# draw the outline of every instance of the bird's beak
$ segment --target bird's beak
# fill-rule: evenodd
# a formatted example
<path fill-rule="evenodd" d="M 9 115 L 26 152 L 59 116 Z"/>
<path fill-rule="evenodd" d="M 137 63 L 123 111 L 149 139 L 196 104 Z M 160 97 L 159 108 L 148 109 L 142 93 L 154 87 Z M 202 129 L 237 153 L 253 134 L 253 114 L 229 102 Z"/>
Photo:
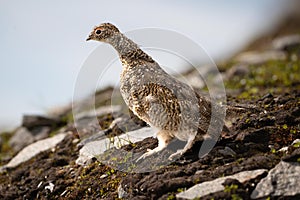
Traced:
<path fill-rule="evenodd" d="M 87 36 L 89 37 L 85 40 L 88 41 L 92 39 L 91 36 Z"/>

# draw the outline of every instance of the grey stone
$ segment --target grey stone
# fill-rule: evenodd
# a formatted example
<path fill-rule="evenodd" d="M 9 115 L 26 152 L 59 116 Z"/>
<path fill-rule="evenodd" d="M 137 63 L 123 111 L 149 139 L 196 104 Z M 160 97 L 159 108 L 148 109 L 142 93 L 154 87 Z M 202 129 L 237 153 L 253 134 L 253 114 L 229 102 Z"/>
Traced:
<path fill-rule="evenodd" d="M 290 155 L 286 155 L 282 157 L 282 160 L 288 162 L 297 162 L 300 158 L 300 148 L 298 148 L 294 150 Z"/>
<path fill-rule="evenodd" d="M 300 163 L 298 162 L 287 162 L 281 161 L 280 163 L 276 165 L 273 169 L 270 170 L 267 176 L 268 177 L 263 178 L 257 185 L 254 191 L 252 192 L 251 197 L 253 199 L 258 199 L 266 197 L 274 197 L 279 196 L 283 197 L 286 196 L 293 196 L 300 195 L 300 186 L 299 182 L 300 178 Z"/>
<path fill-rule="evenodd" d="M 98 108 L 94 110 L 84 111 L 76 115 L 76 119 L 88 118 L 92 118 L 96 116 L 100 116 L 105 115 L 112 113 L 120 112 L 122 107 L 119 105 L 113 105 L 115 106 L 110 105 L 108 106 L 103 106 Z"/>
<path fill-rule="evenodd" d="M 3 141 L 2 137 L 0 135 L 0 151 L 2 149 Z"/>
<path fill-rule="evenodd" d="M 183 76 L 179 76 L 177 77 L 180 81 L 184 82 L 189 85 L 193 87 L 193 88 L 197 88 L 200 89 L 204 87 L 205 85 L 205 83 L 202 77 L 201 76 L 200 72 L 196 71 L 198 70 L 193 70 L 193 71 L 188 73 Z"/>
<path fill-rule="evenodd" d="M 242 64 L 239 64 L 235 65 L 229 69 L 226 73 L 225 77 L 228 81 L 229 80 L 235 77 L 242 77 L 246 75 L 250 72 L 249 67 L 248 65 Z"/>
<path fill-rule="evenodd" d="M 100 176 L 100 179 L 104 179 L 104 178 L 108 177 L 108 174 L 104 174 Z"/>
<path fill-rule="evenodd" d="M 34 136 L 34 140 L 36 141 L 47 138 L 48 137 L 51 130 L 51 128 L 46 126 L 42 126 L 44 127 L 36 127 L 32 129 L 30 130 L 32 131 L 30 131 L 33 136 Z"/>
<path fill-rule="evenodd" d="M 225 181 L 227 179 L 235 179 L 239 181 L 241 183 L 252 180 L 263 174 L 267 172 L 267 170 L 263 169 L 259 169 L 257 170 L 240 172 L 236 174 L 215 179 L 215 180 L 204 182 L 196 185 L 192 187 L 187 190 L 176 195 L 176 198 L 188 199 L 192 199 L 199 198 L 206 196 L 206 195 L 222 191 L 226 188 L 222 185 Z"/>
<path fill-rule="evenodd" d="M 257 64 L 261 64 L 271 60 L 284 60 L 286 59 L 286 55 L 284 52 L 280 51 L 270 50 L 271 51 L 257 52 L 246 52 L 239 55 L 235 58 L 236 61 L 241 63 L 244 64 L 252 65 Z"/>
<path fill-rule="evenodd" d="M 24 115 L 23 118 L 22 122 L 22 126 L 28 128 L 28 129 L 39 126 L 47 126 L 52 127 L 56 125 L 56 124 L 60 122 L 56 119 L 49 118 L 44 116 L 34 115 Z"/>
<path fill-rule="evenodd" d="M 300 139 L 295 139 L 292 143 L 292 145 L 296 145 L 294 144 L 300 143 Z"/>
<path fill-rule="evenodd" d="M 49 185 L 45 186 L 45 190 L 48 190 L 52 193 L 54 189 L 55 185 L 53 183 L 49 182 Z"/>
<path fill-rule="evenodd" d="M 92 135 L 101 131 L 102 131 L 102 128 L 100 126 L 98 121 L 96 117 L 89 118 L 87 117 L 85 118 L 81 118 L 75 121 L 75 124 L 76 128 L 78 131 L 79 136 L 82 138 L 88 137 Z"/>
<path fill-rule="evenodd" d="M 226 146 L 224 149 L 217 150 L 220 151 L 218 152 L 225 156 L 230 156 L 235 157 L 236 156 L 236 152 L 229 147 Z"/>
<path fill-rule="evenodd" d="M 94 141 L 104 139 L 106 136 L 107 131 L 112 130 L 115 128 L 121 129 L 124 132 L 128 132 L 136 130 L 140 128 L 141 128 L 138 124 L 133 121 L 129 116 L 125 116 L 125 114 L 123 117 L 119 117 L 113 120 L 108 129 L 103 130 L 102 131 L 100 126 L 98 126 L 98 120 L 96 125 L 99 127 L 98 129 L 94 128 L 93 131 L 89 131 L 89 133 L 87 133 L 87 128 L 81 130 L 85 131 L 85 135 L 91 135 L 88 137 L 84 137 L 78 145 L 78 147 L 81 147 L 86 144 Z M 92 126 L 87 126 L 90 127 Z M 91 134 L 92 132 L 92 136 Z"/>
<path fill-rule="evenodd" d="M 17 152 L 19 151 L 26 146 L 34 142 L 48 137 L 50 132 L 51 128 L 46 126 L 40 126 L 32 128 L 29 131 L 28 128 L 24 127 L 21 127 L 17 129 L 15 133 L 9 141 L 9 145 L 13 148 L 13 150 Z"/>
<path fill-rule="evenodd" d="M 95 110 L 91 110 L 85 111 L 78 113 L 74 113 L 74 118 L 76 127 L 79 133 L 80 137 L 84 138 L 89 137 L 96 133 L 98 133 L 102 131 L 104 131 L 100 126 L 98 121 L 97 116 L 101 116 L 106 115 L 112 113 L 116 113 L 120 111 L 121 111 L 121 106 L 117 105 L 119 106 L 104 106 L 100 107 Z"/>
<path fill-rule="evenodd" d="M 118 193 L 118 198 L 122 199 L 128 197 L 128 193 L 123 189 L 122 184 L 120 184 L 117 189 Z"/>
<path fill-rule="evenodd" d="M 88 143 L 104 139 L 106 137 L 105 132 L 106 131 L 100 131 L 94 134 L 89 137 L 85 138 L 80 141 L 81 142 L 77 144 L 77 147 L 81 148 L 82 147 Z"/>
<path fill-rule="evenodd" d="M 9 145 L 13 148 L 13 150 L 17 152 L 19 151 L 26 146 L 34 142 L 34 137 L 28 129 L 24 127 L 21 127 L 17 129 L 15 133 L 9 141 Z"/>
<path fill-rule="evenodd" d="M 288 147 L 283 147 L 277 151 L 281 152 L 285 153 L 288 152 Z M 273 149 L 275 148 L 270 148 Z M 269 144 L 269 146 L 270 146 L 270 145 Z M 272 146 L 273 146 L 273 145 L 272 144 Z"/>
<path fill-rule="evenodd" d="M 80 165 L 84 165 L 90 161 L 93 158 L 102 154 L 107 150 L 112 148 L 116 148 L 118 149 L 123 146 L 128 144 L 137 142 L 142 140 L 148 137 L 153 137 L 156 131 L 154 128 L 149 127 L 145 127 L 137 130 L 128 132 L 112 138 L 107 137 L 101 140 L 95 141 L 90 142 L 85 144 L 80 150 L 78 160 L 77 158 L 76 163 Z"/>
<path fill-rule="evenodd" d="M 280 37 L 273 40 L 272 45 L 274 49 L 279 50 L 288 50 L 296 46 L 300 46 L 300 35 L 296 34 L 294 35 L 289 35 Z"/>
<path fill-rule="evenodd" d="M 65 133 L 62 133 L 58 134 L 53 137 L 48 138 L 43 140 L 38 141 L 32 144 L 31 144 L 23 149 L 13 158 L 9 161 L 10 162 L 3 167 L 5 168 L 13 168 L 26 161 L 30 159 L 41 152 L 48 150 L 52 148 L 53 148 L 65 138 L 67 134 Z"/>

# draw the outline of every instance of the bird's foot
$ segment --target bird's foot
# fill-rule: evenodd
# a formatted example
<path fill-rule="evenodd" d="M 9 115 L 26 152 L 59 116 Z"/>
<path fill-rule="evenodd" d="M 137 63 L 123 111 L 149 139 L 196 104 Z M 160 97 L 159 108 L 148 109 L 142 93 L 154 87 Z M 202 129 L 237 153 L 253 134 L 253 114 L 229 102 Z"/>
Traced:
<path fill-rule="evenodd" d="M 152 149 L 147 149 L 147 152 L 145 153 L 140 157 L 136 160 L 136 162 L 141 161 L 139 160 L 144 159 L 155 153 L 157 153 L 161 151 L 165 148 L 166 148 L 168 144 L 171 140 L 172 138 L 168 132 L 161 130 L 157 133 L 158 145 L 156 148 Z"/>
<path fill-rule="evenodd" d="M 136 162 L 140 162 L 139 161 L 146 158 L 147 157 L 148 157 L 156 152 L 155 149 L 147 149 L 147 152 L 145 153 L 136 160 Z"/>
<path fill-rule="evenodd" d="M 184 153 L 183 149 L 180 149 L 178 150 L 174 153 L 170 155 L 168 159 L 172 161 L 174 161 L 176 159 L 180 158 Z"/>

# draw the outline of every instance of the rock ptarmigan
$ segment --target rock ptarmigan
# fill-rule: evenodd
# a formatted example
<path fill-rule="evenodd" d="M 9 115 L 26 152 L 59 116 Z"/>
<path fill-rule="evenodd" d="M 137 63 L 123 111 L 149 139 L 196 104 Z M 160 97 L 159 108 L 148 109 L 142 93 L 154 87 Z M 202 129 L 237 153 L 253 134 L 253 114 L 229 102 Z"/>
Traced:
<path fill-rule="evenodd" d="M 196 93 L 190 86 L 178 80 L 167 73 L 162 69 L 156 61 L 140 49 L 138 45 L 121 33 L 117 27 L 109 23 L 103 23 L 94 28 L 86 40 L 94 40 L 107 43 L 113 46 L 118 53 L 122 64 L 123 70 L 121 74 L 120 88 L 123 99 L 132 112 L 151 126 L 157 128 L 158 131 L 156 135 L 158 142 L 158 146 L 142 155 L 138 160 L 146 157 L 162 150 L 170 143 L 172 139 L 176 138 L 182 141 L 188 141 L 184 148 L 171 155 L 170 159 L 180 156 L 193 146 L 194 141 L 203 139 L 206 135 L 211 121 L 220 121 L 214 124 L 213 131 L 222 130 L 223 124 L 223 120 L 219 120 L 217 116 L 212 120 L 213 115 L 211 113 L 212 103 L 205 98 Z"/>

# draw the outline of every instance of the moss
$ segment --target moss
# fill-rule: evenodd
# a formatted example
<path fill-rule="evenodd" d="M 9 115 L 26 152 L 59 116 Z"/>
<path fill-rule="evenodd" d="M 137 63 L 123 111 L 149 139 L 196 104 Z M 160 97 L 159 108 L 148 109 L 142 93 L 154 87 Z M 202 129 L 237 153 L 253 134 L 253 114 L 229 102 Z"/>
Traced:
<path fill-rule="evenodd" d="M 300 64 L 299 60 L 290 60 L 284 61 L 272 60 L 263 64 L 257 65 L 250 65 L 249 67 L 250 73 L 243 77 L 234 77 L 231 79 L 224 82 L 226 89 L 234 89 L 241 90 L 241 92 L 238 96 L 239 98 L 248 99 L 252 99 L 263 90 L 266 90 L 272 93 L 275 92 L 282 92 L 286 89 L 289 89 L 292 85 L 296 89 L 300 89 Z"/>
<path fill-rule="evenodd" d="M 300 142 L 298 142 L 294 144 L 293 147 L 298 148 L 300 147 Z"/>
<path fill-rule="evenodd" d="M 87 199 L 92 196 L 97 197 L 101 199 L 109 197 L 109 198 L 118 199 L 116 191 L 120 183 L 121 179 L 127 175 L 127 174 L 116 170 L 111 168 L 110 167 L 98 162 L 95 162 L 84 168 L 79 175 L 78 179 L 74 185 L 67 188 L 70 193 L 67 197 L 68 198 L 83 199 Z M 105 177 L 100 177 L 104 174 L 109 175 Z"/>
<path fill-rule="evenodd" d="M 275 154 L 277 152 L 275 148 L 273 148 L 269 151 L 271 151 L 271 153 Z"/>
<path fill-rule="evenodd" d="M 232 194 L 231 197 L 232 200 L 242 200 L 244 199 L 237 194 Z"/>
<path fill-rule="evenodd" d="M 12 137 L 14 133 L 12 132 L 2 132 L 1 134 L 0 132 L 0 136 L 2 140 L 2 144 L 0 148 L 0 164 L 2 164 L 1 162 L 3 158 L 5 158 L 7 156 L 13 156 L 14 152 L 12 148 L 10 147 L 9 142 L 10 138 Z"/>
<path fill-rule="evenodd" d="M 72 112 L 70 112 L 65 115 L 61 117 L 61 121 L 66 124 L 69 123 L 75 122 L 74 121 L 74 117 Z"/>
<path fill-rule="evenodd" d="M 230 184 L 232 185 L 226 185 L 224 191 L 225 192 L 231 193 L 236 191 L 238 189 L 238 185 L 234 184 Z"/>
<path fill-rule="evenodd" d="M 167 200 L 172 200 L 176 199 L 175 195 L 173 194 L 169 194 L 169 197 L 168 195 Z"/>
<path fill-rule="evenodd" d="M 177 192 L 181 193 L 179 192 L 183 192 L 187 189 L 185 188 L 179 188 L 178 187 Z"/>

